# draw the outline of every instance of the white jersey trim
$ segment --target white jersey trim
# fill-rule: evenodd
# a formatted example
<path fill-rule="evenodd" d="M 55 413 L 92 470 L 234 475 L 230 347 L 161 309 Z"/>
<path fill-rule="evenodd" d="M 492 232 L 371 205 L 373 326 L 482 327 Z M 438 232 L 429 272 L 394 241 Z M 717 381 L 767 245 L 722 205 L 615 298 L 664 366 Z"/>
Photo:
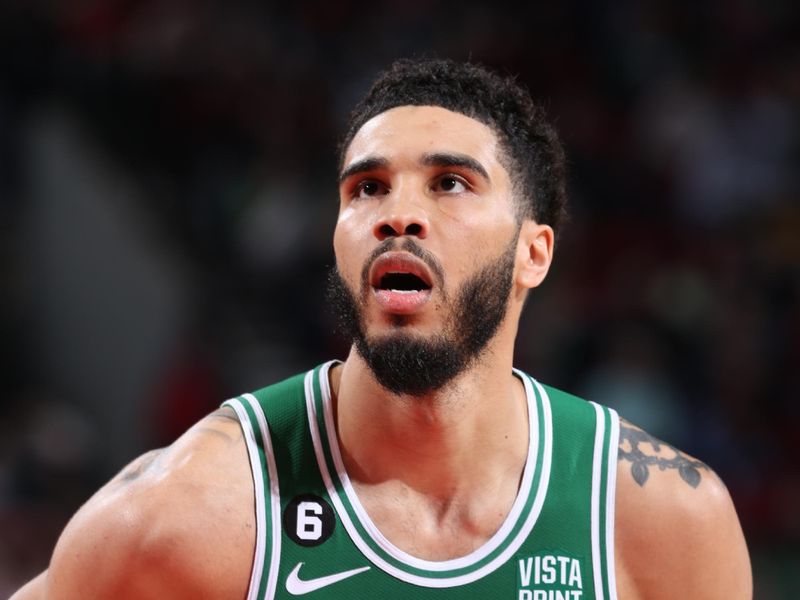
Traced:
<path fill-rule="evenodd" d="M 240 400 L 236 398 L 225 401 L 222 406 L 229 406 L 235 411 L 241 427 L 246 444 L 254 486 L 256 521 L 256 544 L 248 591 L 247 600 L 257 600 L 258 590 L 263 571 L 264 559 L 266 550 L 265 505 L 264 475 L 260 463 L 254 431 L 248 415 Z"/>
<path fill-rule="evenodd" d="M 596 418 L 596 431 L 594 447 L 591 504 L 591 527 L 592 559 L 596 600 L 604 600 L 604 581 L 606 582 L 609 596 L 608 600 L 617 600 L 614 545 L 615 509 L 617 461 L 619 438 L 619 416 L 613 409 L 603 407 L 593 402 L 589 402 L 595 410 Z M 602 460 L 606 428 L 605 410 L 608 410 L 608 454 L 606 464 Z M 605 538 L 600 540 L 600 502 L 604 503 L 605 520 L 603 524 Z M 601 483 L 605 476 L 606 494 L 604 498 L 600 498 Z M 601 548 L 605 552 L 606 564 L 606 572 L 602 568 L 602 557 Z"/>
<path fill-rule="evenodd" d="M 615 509 L 619 438 L 620 427 L 618 413 L 614 410 L 609 408 L 611 433 L 609 439 L 609 447 L 606 506 L 606 551 L 610 600 L 617 600 L 617 595 L 615 565 Z"/>
<path fill-rule="evenodd" d="M 507 561 L 522 545 L 537 521 L 547 493 L 552 457 L 552 416 L 549 398 L 543 387 L 527 376 L 515 370 L 524 383 L 528 405 L 529 429 L 529 450 L 521 487 L 511 511 L 498 532 L 482 547 L 466 556 L 446 561 L 428 561 L 417 558 L 402 551 L 385 538 L 370 519 L 357 497 L 344 467 L 338 445 L 331 405 L 328 372 L 333 363 L 329 362 L 322 367 L 319 374 L 322 393 L 325 426 L 327 430 L 328 440 L 338 477 L 362 525 L 376 544 L 394 558 L 414 568 L 436 572 L 469 567 L 484 558 L 498 547 L 516 524 L 530 491 L 539 446 L 538 433 L 539 427 L 535 396 L 531 383 L 535 385 L 541 399 L 544 436 L 540 480 L 534 501 L 526 520 L 515 537 L 501 553 L 480 568 L 462 575 L 438 578 L 421 576 L 407 572 L 391 564 L 374 552 L 361 536 L 349 516 L 336 490 L 326 462 L 319 429 L 313 391 L 313 371 L 308 372 L 305 379 L 306 399 L 310 430 L 320 471 L 331 499 L 346 530 L 357 547 L 375 565 L 398 579 L 420 586 L 435 588 L 453 587 L 470 583 L 494 571 Z"/>
<path fill-rule="evenodd" d="M 596 415 L 596 428 L 594 444 L 591 501 L 591 537 L 592 553 L 593 575 L 596 600 L 604 600 L 600 538 L 600 480 L 602 476 L 602 455 L 605 430 L 605 421 L 602 408 L 596 404 L 591 403 Z"/>
<path fill-rule="evenodd" d="M 529 426 L 530 430 L 527 456 L 520 487 L 512 507 L 502 525 L 492 537 L 478 549 L 463 557 L 442 561 L 431 561 L 418 558 L 398 548 L 383 535 L 371 519 L 361 503 L 354 489 L 344 466 L 335 433 L 327 376 L 322 381 L 323 386 L 322 391 L 325 404 L 325 421 L 331 450 L 338 474 L 349 500 L 361 523 L 376 543 L 391 556 L 413 567 L 430 571 L 445 571 L 467 567 L 485 558 L 504 541 L 517 522 L 531 491 L 534 470 L 538 453 L 538 414 L 529 398 L 528 403 Z M 523 377 L 527 399 L 533 395 L 529 382 Z"/>
<path fill-rule="evenodd" d="M 264 413 L 256 397 L 252 394 L 245 394 L 241 396 L 247 400 L 256 416 L 261 430 L 270 483 L 272 536 L 271 556 L 264 600 L 272 600 L 276 593 L 281 551 L 281 514 L 280 493 L 277 467 L 268 426 Z"/>

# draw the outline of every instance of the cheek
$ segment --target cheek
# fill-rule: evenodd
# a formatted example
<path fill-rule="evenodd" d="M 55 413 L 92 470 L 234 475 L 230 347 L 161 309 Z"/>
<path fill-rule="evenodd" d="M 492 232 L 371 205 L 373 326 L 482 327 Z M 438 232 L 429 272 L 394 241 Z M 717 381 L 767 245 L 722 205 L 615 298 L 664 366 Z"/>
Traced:
<path fill-rule="evenodd" d="M 351 203 L 340 208 L 335 230 L 334 237 L 335 244 L 347 243 L 362 244 L 370 238 L 375 217 L 374 212 L 374 207 L 366 202 L 361 203 Z M 341 239 L 337 242 L 337 237 Z"/>
<path fill-rule="evenodd" d="M 436 206 L 436 213 L 444 226 L 462 228 L 471 232 L 483 232 L 486 236 L 500 235 L 517 227 L 517 216 L 516 207 L 510 205 L 510 201 L 498 194 L 483 195 L 462 195 L 444 196 L 438 199 Z"/>
<path fill-rule="evenodd" d="M 348 215 L 343 211 L 334 230 L 333 245 L 337 267 L 342 275 L 348 282 L 352 283 L 359 277 L 361 266 L 365 257 L 363 249 L 368 247 L 364 238 L 364 228 L 358 226 L 357 221 L 352 214 Z"/>
<path fill-rule="evenodd" d="M 355 209 L 352 205 L 348 205 L 341 208 L 339 214 L 337 224 L 347 223 L 352 220 L 357 213 Z"/>
<path fill-rule="evenodd" d="M 461 240 L 451 239 L 452 248 L 461 247 L 461 252 L 451 255 L 450 268 L 450 274 L 458 274 L 458 280 L 462 282 L 471 277 L 479 270 L 490 262 L 495 261 L 509 250 L 509 246 L 516 241 L 515 233 L 517 228 L 513 225 L 498 224 L 498 227 L 475 229 L 469 232 L 465 231 Z"/>
<path fill-rule="evenodd" d="M 435 207 L 439 217 L 457 226 L 470 226 L 472 223 L 477 222 L 486 217 L 484 208 L 478 199 L 459 196 L 445 196 L 438 199 Z"/>
<path fill-rule="evenodd" d="M 347 258 L 347 244 L 343 241 L 347 238 L 343 230 L 343 226 L 338 222 L 334 231 L 333 240 L 333 247 L 337 266 L 341 272 L 342 271 Z"/>
<path fill-rule="evenodd" d="M 518 225 L 515 218 L 509 214 L 500 214 L 496 211 L 487 210 L 473 211 L 460 210 L 453 202 L 441 207 L 441 214 L 447 217 L 439 220 L 438 232 L 441 236 L 445 248 L 461 248 L 463 253 L 472 259 L 491 256 L 494 248 L 505 248 L 518 230 Z"/>

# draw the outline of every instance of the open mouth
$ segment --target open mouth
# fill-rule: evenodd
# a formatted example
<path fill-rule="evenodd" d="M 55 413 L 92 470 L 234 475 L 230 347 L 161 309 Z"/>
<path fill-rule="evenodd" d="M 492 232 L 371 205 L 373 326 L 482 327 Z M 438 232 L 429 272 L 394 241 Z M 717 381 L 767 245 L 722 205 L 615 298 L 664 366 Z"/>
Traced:
<path fill-rule="evenodd" d="M 404 272 L 388 272 L 381 276 L 376 289 L 400 292 L 417 292 L 431 289 L 431 286 L 420 277 L 412 273 Z"/>
<path fill-rule="evenodd" d="M 374 296 L 380 306 L 388 312 L 398 314 L 411 314 L 422 309 L 431 297 L 433 285 L 433 277 L 430 271 L 422 261 L 410 254 L 403 252 L 388 252 L 375 260 L 371 267 L 369 280 L 374 292 Z"/>

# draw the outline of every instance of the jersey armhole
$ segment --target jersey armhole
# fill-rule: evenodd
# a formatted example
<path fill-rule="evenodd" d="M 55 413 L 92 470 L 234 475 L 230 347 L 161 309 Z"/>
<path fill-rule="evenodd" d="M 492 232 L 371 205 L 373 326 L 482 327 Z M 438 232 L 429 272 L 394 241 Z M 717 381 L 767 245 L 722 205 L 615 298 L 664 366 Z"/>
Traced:
<path fill-rule="evenodd" d="M 264 599 L 271 600 L 275 597 L 281 552 L 280 497 L 277 468 L 266 418 L 258 400 L 251 394 L 244 395 L 225 401 L 222 405 L 233 409 L 240 423 L 247 448 L 254 488 L 254 497 L 256 524 L 256 542 L 247 599 L 252 600 Z"/>
<path fill-rule="evenodd" d="M 593 564 L 596 598 L 603 600 L 617 600 L 614 539 L 615 531 L 615 514 L 616 482 L 619 436 L 619 418 L 615 410 L 590 402 L 595 411 L 596 421 L 593 466 L 591 525 Z"/>

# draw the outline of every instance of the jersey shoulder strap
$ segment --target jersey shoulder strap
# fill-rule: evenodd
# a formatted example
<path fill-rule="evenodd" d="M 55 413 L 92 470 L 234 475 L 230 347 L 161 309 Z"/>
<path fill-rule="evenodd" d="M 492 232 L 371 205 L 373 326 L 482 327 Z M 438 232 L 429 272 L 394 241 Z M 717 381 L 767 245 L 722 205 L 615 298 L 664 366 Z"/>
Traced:
<path fill-rule="evenodd" d="M 309 452 L 313 453 L 304 434 L 307 422 L 304 384 L 305 374 L 300 374 L 268 387 L 226 401 L 222 404 L 231 408 L 235 411 L 240 422 L 247 447 L 254 485 L 256 520 L 256 546 L 249 588 L 248 600 L 260 598 L 274 598 L 281 550 L 281 522 L 280 481 L 304 476 L 303 471 L 314 465 L 312 461 L 307 460 Z M 279 463 L 276 456 L 282 457 Z"/>
<path fill-rule="evenodd" d="M 549 560 L 570 566 L 573 575 L 582 573 L 589 581 L 583 581 L 585 591 L 592 590 L 587 596 L 602 600 L 616 599 L 614 552 L 614 522 L 617 454 L 619 439 L 619 420 L 616 411 L 546 385 L 536 384 L 537 391 L 547 397 L 552 414 L 552 467 L 547 497 L 538 525 L 531 540 L 539 554 L 533 557 L 534 571 Z"/>

